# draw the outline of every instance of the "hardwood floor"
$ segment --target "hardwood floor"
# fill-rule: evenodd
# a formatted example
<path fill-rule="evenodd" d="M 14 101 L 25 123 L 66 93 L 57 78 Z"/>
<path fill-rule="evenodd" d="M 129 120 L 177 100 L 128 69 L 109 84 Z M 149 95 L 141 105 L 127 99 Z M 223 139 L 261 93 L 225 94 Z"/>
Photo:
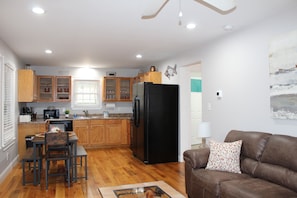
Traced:
<path fill-rule="evenodd" d="M 49 182 L 49 186 L 47 191 L 45 190 L 44 171 L 43 172 L 41 184 L 37 186 L 33 186 L 32 184 L 22 185 L 22 170 L 21 163 L 18 163 L 0 185 L 0 198 L 11 198 L 20 197 L 18 198 L 47 197 L 54 197 L 58 198 L 69 197 L 101 197 L 98 188 L 101 187 L 115 186 L 120 185 L 155 181 L 162 180 L 174 188 L 181 193 L 186 196 L 185 192 L 184 163 L 167 163 L 151 165 L 146 165 L 132 156 L 131 150 L 127 148 L 117 148 L 113 149 L 97 149 L 87 150 L 88 154 L 88 180 L 80 179 L 69 188 L 67 187 L 67 183 L 58 178 L 53 177 Z M 83 168 L 78 167 L 79 174 L 83 174 Z"/>

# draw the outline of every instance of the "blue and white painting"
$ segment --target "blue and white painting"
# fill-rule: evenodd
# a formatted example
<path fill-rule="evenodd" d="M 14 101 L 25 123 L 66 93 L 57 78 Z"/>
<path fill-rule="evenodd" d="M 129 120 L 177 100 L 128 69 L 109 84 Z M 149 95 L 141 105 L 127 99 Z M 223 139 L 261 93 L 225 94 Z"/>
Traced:
<path fill-rule="evenodd" d="M 297 31 L 296 31 L 277 37 L 271 42 L 269 50 L 269 56 L 270 78 L 270 104 L 272 116 L 273 118 L 282 119 L 297 119 Z"/>

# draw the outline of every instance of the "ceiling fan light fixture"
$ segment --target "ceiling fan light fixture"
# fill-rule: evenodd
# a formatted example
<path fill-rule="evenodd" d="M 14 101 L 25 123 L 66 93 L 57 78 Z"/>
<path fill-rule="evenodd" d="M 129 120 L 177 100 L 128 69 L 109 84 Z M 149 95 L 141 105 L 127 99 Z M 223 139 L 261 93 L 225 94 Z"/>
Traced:
<path fill-rule="evenodd" d="M 220 10 L 225 11 L 223 12 L 228 11 L 232 9 L 236 6 L 234 0 L 201 0 L 212 6 L 219 9 Z"/>

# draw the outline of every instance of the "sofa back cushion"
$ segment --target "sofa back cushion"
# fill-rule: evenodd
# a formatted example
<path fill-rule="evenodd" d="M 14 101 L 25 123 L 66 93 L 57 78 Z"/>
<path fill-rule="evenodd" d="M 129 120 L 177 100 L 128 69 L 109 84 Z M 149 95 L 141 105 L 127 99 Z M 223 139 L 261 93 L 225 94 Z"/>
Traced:
<path fill-rule="evenodd" d="M 269 139 L 260 161 L 261 161 L 257 167 L 255 171 L 255 176 L 289 188 L 297 192 L 297 138 L 289 136 L 283 135 L 272 135 Z"/>
<path fill-rule="evenodd" d="M 260 160 L 267 141 L 271 135 L 270 133 L 259 132 L 243 131 L 231 130 L 228 134 L 225 139 L 225 142 L 231 142 L 239 140 L 243 140 L 242 144 L 241 155 L 255 160 L 258 161 Z"/>
<path fill-rule="evenodd" d="M 270 133 L 259 132 L 249 131 L 245 131 L 231 130 L 227 135 L 225 139 L 225 142 L 233 142 L 238 140 L 242 140 L 241 155 L 241 172 L 251 175 L 253 175 L 259 160 L 260 160 L 266 144 L 268 140 L 271 135 Z"/>

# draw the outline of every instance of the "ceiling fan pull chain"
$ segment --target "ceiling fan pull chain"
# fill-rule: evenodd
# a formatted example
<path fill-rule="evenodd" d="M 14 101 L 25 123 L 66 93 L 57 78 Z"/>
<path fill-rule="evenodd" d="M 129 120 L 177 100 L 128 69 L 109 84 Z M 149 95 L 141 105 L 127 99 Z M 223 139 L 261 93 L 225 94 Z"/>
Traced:
<path fill-rule="evenodd" d="M 180 25 L 181 27 L 182 23 L 182 17 L 183 15 L 181 7 L 181 0 L 179 0 L 179 9 L 178 16 L 179 18 L 178 25 Z"/>

